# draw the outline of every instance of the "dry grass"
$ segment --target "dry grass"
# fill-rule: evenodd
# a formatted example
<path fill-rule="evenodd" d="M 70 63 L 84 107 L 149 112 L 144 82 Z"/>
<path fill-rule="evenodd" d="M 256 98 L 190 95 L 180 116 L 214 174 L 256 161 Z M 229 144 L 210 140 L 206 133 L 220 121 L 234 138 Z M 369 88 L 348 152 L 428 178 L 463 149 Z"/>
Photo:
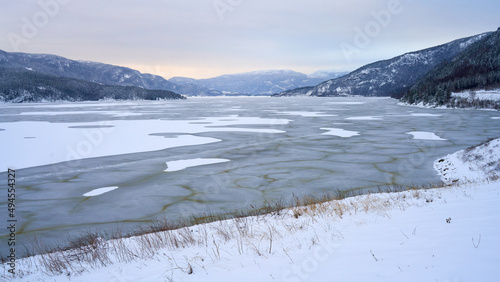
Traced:
<path fill-rule="evenodd" d="M 37 271 L 42 271 L 50 275 L 61 275 L 74 276 L 86 271 L 116 263 L 127 263 L 138 260 L 153 259 L 160 254 L 166 255 L 171 251 L 196 247 L 204 249 L 212 261 L 223 259 L 222 245 L 229 245 L 241 254 L 253 253 L 259 256 L 271 255 L 276 251 L 274 241 L 311 228 L 318 218 L 327 218 L 333 222 L 341 219 L 348 214 L 375 212 L 384 216 L 389 216 L 387 211 L 394 207 L 405 209 L 408 200 L 420 200 L 428 203 L 430 199 L 421 199 L 421 190 L 395 187 L 393 191 L 410 190 L 403 194 L 393 194 L 389 197 L 375 193 L 353 198 L 353 196 L 363 191 L 340 192 L 335 195 L 330 195 L 294 197 L 290 202 L 279 201 L 274 203 L 266 203 L 260 207 L 253 206 L 249 209 L 232 213 L 215 214 L 211 213 L 181 221 L 170 221 L 166 218 L 156 219 L 149 224 L 139 228 L 132 234 L 123 235 L 118 232 L 102 234 L 87 231 L 81 237 L 68 239 L 70 248 L 60 249 L 50 249 L 37 239 L 33 240 L 34 249 L 30 253 L 41 255 L 32 256 L 23 260 L 23 263 L 39 266 Z M 188 274 L 193 273 L 194 263 L 187 261 L 186 266 L 178 267 L 176 261 L 172 269 L 182 269 Z M 307 242 L 309 248 L 319 243 L 319 239 L 314 237 Z M 324 226 L 325 230 L 331 230 L 333 226 Z M 296 219 L 289 224 L 291 218 Z"/>

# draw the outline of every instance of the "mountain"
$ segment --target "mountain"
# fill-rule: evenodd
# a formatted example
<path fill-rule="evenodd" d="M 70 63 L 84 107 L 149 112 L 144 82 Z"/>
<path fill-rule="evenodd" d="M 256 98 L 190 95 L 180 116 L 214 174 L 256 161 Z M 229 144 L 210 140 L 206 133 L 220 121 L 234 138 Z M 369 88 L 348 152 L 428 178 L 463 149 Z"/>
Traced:
<path fill-rule="evenodd" d="M 400 98 L 404 93 L 408 89 L 428 72 L 445 60 L 449 60 L 475 42 L 487 36 L 487 34 L 482 34 L 453 41 L 449 43 L 419 51 L 409 53 L 387 60 L 379 61 L 362 67 L 342 77 L 326 81 L 314 87 L 305 87 L 282 92 L 274 96 L 293 96 L 297 95 L 318 96 L 345 96 L 350 95 L 373 96 L 389 96 Z"/>
<path fill-rule="evenodd" d="M 308 75 L 308 78 L 315 78 L 324 80 L 320 82 L 340 77 L 345 75 L 349 73 L 350 72 L 345 71 L 341 71 L 325 70 L 320 70 Z"/>
<path fill-rule="evenodd" d="M 224 75 L 212 78 L 204 79 L 195 79 L 183 77 L 173 77 L 168 81 L 178 84 L 194 84 L 211 89 L 220 91 L 226 94 L 263 95 L 267 95 L 299 87 L 309 86 L 313 86 L 326 80 L 345 74 L 346 73 L 328 72 L 316 73 L 313 77 L 302 73 L 289 70 L 266 70 L 264 71 L 258 71 L 234 74 Z"/>
<path fill-rule="evenodd" d="M 96 101 L 105 99 L 126 100 L 130 100 L 185 99 L 183 96 L 167 90 L 149 90 L 133 86 L 126 86 L 106 85 L 70 78 L 45 74 L 24 68 L 10 68 L 0 67 L 0 102 L 13 102 L 17 103 L 28 102 L 57 101 Z"/>
<path fill-rule="evenodd" d="M 0 50 L 0 67 L 9 68 L 23 68 L 35 71 L 42 74 L 75 79 L 96 83 L 108 85 L 125 86 L 131 86 L 154 90 L 166 90 L 187 95 L 220 95 L 222 93 L 204 88 L 197 85 L 177 85 L 159 76 L 150 74 L 144 74 L 129 68 L 100 63 L 95 62 L 77 61 L 54 55 L 17 53 L 9 53 Z"/>
<path fill-rule="evenodd" d="M 414 105 L 420 103 L 435 105 L 455 105 L 459 102 L 462 104 L 467 101 L 457 101 L 451 94 L 467 90 L 478 90 L 500 88 L 500 27 L 497 31 L 490 34 L 481 40 L 471 45 L 466 49 L 450 61 L 446 61 L 439 65 L 426 75 L 411 88 L 400 101 Z M 500 108 L 500 103 L 492 103 L 481 105 L 477 100 L 475 105 L 473 104 L 468 106 L 485 107 L 490 106 Z"/>

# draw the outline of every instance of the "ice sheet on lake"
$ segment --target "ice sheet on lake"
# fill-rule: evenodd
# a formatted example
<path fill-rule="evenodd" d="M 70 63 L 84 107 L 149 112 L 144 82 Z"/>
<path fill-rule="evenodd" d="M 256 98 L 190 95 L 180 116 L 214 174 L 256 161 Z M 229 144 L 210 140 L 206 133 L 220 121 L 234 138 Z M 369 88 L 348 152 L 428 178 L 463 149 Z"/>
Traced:
<path fill-rule="evenodd" d="M 137 113 L 122 111 L 35 111 L 29 112 L 22 112 L 18 114 L 21 115 L 37 115 L 46 116 L 69 115 L 79 115 L 96 114 L 109 115 L 113 117 L 118 117 L 137 116 L 141 116 L 144 114 L 142 113 Z M 16 114 L 7 114 L 10 115 L 18 115 Z"/>
<path fill-rule="evenodd" d="M 95 189 L 87 193 L 83 194 L 84 197 L 92 197 L 104 194 L 119 188 L 118 186 L 114 186 L 110 187 L 106 187 Z"/>
<path fill-rule="evenodd" d="M 336 136 L 340 137 L 347 138 L 355 136 L 360 135 L 359 132 L 351 131 L 346 130 L 338 128 L 319 128 L 322 130 L 328 130 L 328 132 L 321 134 L 324 135 L 329 135 Z"/>
<path fill-rule="evenodd" d="M 441 141 L 445 141 L 448 139 L 444 139 L 431 132 L 413 131 L 415 132 L 410 132 L 406 133 L 409 135 L 413 135 L 413 139 L 418 140 L 424 140 Z"/>
<path fill-rule="evenodd" d="M 244 117 L 230 116 L 235 119 L 228 122 L 227 117 L 212 117 L 199 120 L 208 122 L 211 124 L 192 124 L 193 120 L 116 120 L 101 122 L 73 123 L 59 123 L 28 121 L 9 123 L 0 123 L 4 131 L 0 131 L 0 137 L 5 147 L 10 149 L 5 151 L 0 161 L 0 171 L 5 171 L 9 168 L 16 169 L 39 166 L 74 160 L 153 151 L 161 150 L 175 147 L 201 145 L 220 142 L 220 139 L 196 136 L 191 134 L 211 132 L 285 133 L 285 131 L 268 128 L 272 125 L 287 124 L 290 120 L 280 119 L 267 119 L 255 117 Z M 229 127 L 236 125 L 266 125 L 267 128 L 241 128 Z M 171 133 L 178 136 L 172 138 L 152 135 L 153 134 Z M 84 128 L 75 128 L 74 126 L 84 126 Z M 24 137 L 33 137 L 28 140 Z"/>
<path fill-rule="evenodd" d="M 167 172 L 173 172 L 183 170 L 190 167 L 202 166 L 205 165 L 221 163 L 229 162 L 231 160 L 225 159 L 219 159 L 198 158 L 194 159 L 180 160 L 166 162 L 168 168 L 164 171 Z"/>

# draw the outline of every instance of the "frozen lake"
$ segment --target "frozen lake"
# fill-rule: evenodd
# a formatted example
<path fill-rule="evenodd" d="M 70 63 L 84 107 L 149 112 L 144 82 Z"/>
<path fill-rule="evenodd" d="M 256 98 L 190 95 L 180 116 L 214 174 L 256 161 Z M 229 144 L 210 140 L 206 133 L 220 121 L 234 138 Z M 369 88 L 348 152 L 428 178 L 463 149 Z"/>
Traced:
<path fill-rule="evenodd" d="M 450 110 L 427 109 L 398 106 L 396 100 L 385 98 L 192 98 L 186 101 L 31 104 L 0 104 L 0 138 L 1 142 L 0 179 L 7 184 L 7 168 L 16 169 L 18 243 L 27 242 L 25 237 L 35 235 L 41 240 L 52 242 L 74 236 L 85 230 L 104 229 L 134 229 L 137 225 L 157 217 L 174 219 L 211 212 L 231 211 L 304 194 L 320 195 L 326 192 L 375 189 L 396 185 L 427 185 L 441 183 L 432 165 L 434 159 L 500 135 L 499 113 L 494 111 Z M 7 194 L 0 197 L 1 221 L 7 222 Z M 7 230 L 3 230 L 0 245 L 1 252 L 7 248 Z"/>

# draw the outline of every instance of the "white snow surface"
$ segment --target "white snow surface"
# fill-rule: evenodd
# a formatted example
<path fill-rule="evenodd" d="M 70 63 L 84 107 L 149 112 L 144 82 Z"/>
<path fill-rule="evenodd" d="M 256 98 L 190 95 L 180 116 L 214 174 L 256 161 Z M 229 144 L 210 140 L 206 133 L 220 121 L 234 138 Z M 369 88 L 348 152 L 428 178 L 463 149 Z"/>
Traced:
<path fill-rule="evenodd" d="M 319 128 L 322 130 L 326 130 L 329 131 L 322 134 L 323 135 L 329 135 L 336 136 L 340 137 L 347 138 L 355 136 L 360 135 L 359 132 L 354 131 L 350 131 L 339 128 Z"/>
<path fill-rule="evenodd" d="M 424 140 L 441 141 L 445 141 L 448 139 L 444 139 L 438 136 L 434 133 L 430 132 L 416 131 L 413 132 L 409 132 L 406 134 L 414 136 L 413 137 L 413 139 L 418 140 Z"/>
<path fill-rule="evenodd" d="M 478 146 L 456 152 L 434 162 L 434 167 L 439 173 L 443 181 L 448 184 L 474 182 L 485 180 L 495 180 L 500 178 L 500 138 L 484 143 Z"/>
<path fill-rule="evenodd" d="M 420 117 L 439 117 L 443 115 L 436 114 L 422 113 L 412 113 L 411 116 Z"/>
<path fill-rule="evenodd" d="M 452 97 L 469 99 L 468 100 L 470 101 L 475 100 L 483 100 L 500 101 L 500 89 L 497 89 L 493 90 L 487 90 L 469 91 L 471 90 L 455 93 L 451 93 Z"/>
<path fill-rule="evenodd" d="M 12 149 L 5 151 L 0 161 L 0 171 L 7 171 L 8 168 L 18 169 L 45 165 L 68 161 L 116 155 L 155 151 L 174 147 L 203 145 L 222 141 L 215 138 L 197 136 L 193 134 L 208 132 L 236 132 L 275 133 L 286 133 L 283 131 L 272 129 L 226 127 L 233 125 L 253 125 L 286 124 L 291 120 L 279 119 L 267 119 L 255 117 L 239 117 L 235 115 L 223 117 L 212 117 L 195 120 L 113 120 L 97 122 L 75 123 L 58 123 L 27 121 L 7 123 L 0 123 L 0 128 L 4 129 L 0 134 L 4 146 Z M 176 134 L 168 138 L 151 134 Z"/>
<path fill-rule="evenodd" d="M 98 240 L 96 249 L 109 250 L 108 259 L 105 266 L 75 263 L 72 269 L 64 270 L 57 276 L 43 270 L 41 255 L 16 261 L 17 276 L 13 278 L 7 272 L 9 266 L 4 263 L 2 275 L 6 280 L 25 281 L 212 281 L 448 281 L 497 281 L 500 274 L 500 208 L 500 181 L 490 181 L 448 186 L 443 188 L 365 195 L 315 205 L 283 210 L 279 213 L 209 223 L 173 231 L 109 241 Z M 488 156 L 498 165 L 499 161 L 498 139 L 468 151 L 476 155 Z M 452 166 L 473 165 L 477 159 L 471 158 L 458 162 L 456 158 L 447 158 Z M 117 246 L 126 246 L 126 252 L 113 252 Z M 150 248 L 152 242 L 160 242 L 159 248 Z M 177 238 L 178 247 L 172 246 L 173 238 Z M 468 176 L 456 174 L 463 182 Z M 129 259 L 125 259 L 127 253 L 131 254 Z"/>
<path fill-rule="evenodd" d="M 166 163 L 167 167 L 168 168 L 164 171 L 167 172 L 173 172 L 183 170 L 190 167 L 202 166 L 205 165 L 228 162 L 231 160 L 225 159 L 213 159 L 201 158 L 197 158 L 195 159 L 180 160 L 174 161 L 170 161 Z"/>
<path fill-rule="evenodd" d="M 337 116 L 339 115 L 335 115 L 325 114 L 321 112 L 316 112 L 298 111 L 284 111 L 282 112 L 277 112 L 274 114 L 281 115 L 290 115 L 294 116 L 311 117 L 332 117 Z"/>
<path fill-rule="evenodd" d="M 368 120 L 366 121 L 371 120 L 382 120 L 383 118 L 383 116 L 359 116 L 355 117 L 349 117 L 344 119 L 349 120 Z"/>
<path fill-rule="evenodd" d="M 98 196 L 111 191 L 115 190 L 119 188 L 118 186 L 113 186 L 109 187 L 106 187 L 95 189 L 87 193 L 83 194 L 84 197 L 91 197 Z"/>

